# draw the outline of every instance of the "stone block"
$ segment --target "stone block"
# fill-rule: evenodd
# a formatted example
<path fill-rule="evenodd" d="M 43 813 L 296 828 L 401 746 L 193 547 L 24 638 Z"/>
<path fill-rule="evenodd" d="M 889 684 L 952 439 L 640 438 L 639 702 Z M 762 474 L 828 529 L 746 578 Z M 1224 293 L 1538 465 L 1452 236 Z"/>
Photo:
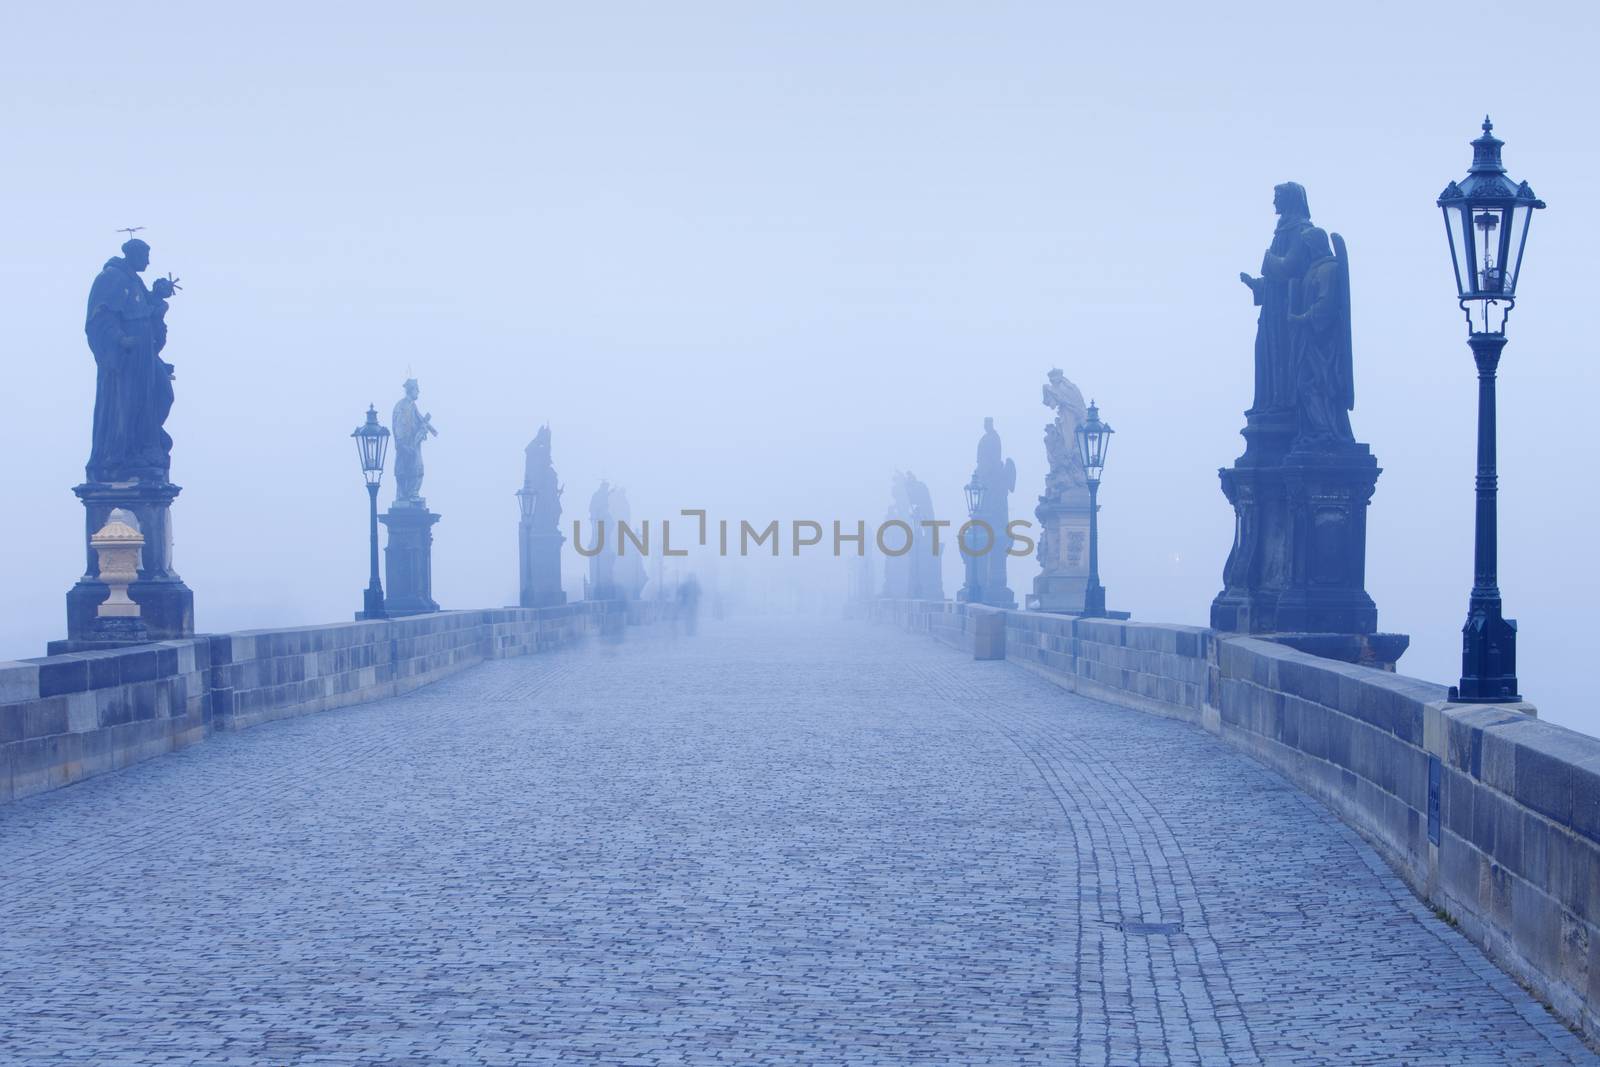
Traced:
<path fill-rule="evenodd" d="M 123 654 L 120 650 L 88 653 L 83 654 L 88 670 L 87 690 L 91 690 L 115 686 L 121 684 L 121 662 Z"/>
<path fill-rule="evenodd" d="M 0 705 L 0 746 L 20 741 L 23 737 L 23 722 L 22 709 L 27 705 L 20 703 L 16 704 Z"/>
<path fill-rule="evenodd" d="M 0 663 L 0 705 L 21 702 L 39 698 L 39 666 L 35 664 L 15 662 Z"/>
<path fill-rule="evenodd" d="M 40 663 L 38 681 L 39 696 L 43 698 L 82 691 L 88 688 L 88 664 L 82 655 L 64 655 L 49 658 Z"/>
<path fill-rule="evenodd" d="M 1479 912 L 1481 916 L 1509 935 L 1514 923 L 1512 887 L 1512 874 L 1490 857 L 1480 884 L 1479 899 Z"/>
<path fill-rule="evenodd" d="M 1572 765 L 1572 830 L 1600 843 L 1600 759 L 1584 758 Z"/>
<path fill-rule="evenodd" d="M 1516 746 L 1514 761 L 1514 795 L 1517 801 L 1563 825 L 1571 826 L 1573 820 L 1574 766 L 1562 738 L 1549 725 L 1530 720 L 1525 723 L 1492 728 L 1488 732 L 1491 736 L 1514 731 Z"/>
<path fill-rule="evenodd" d="M 69 694 L 66 698 L 67 712 L 67 728 L 69 732 L 82 733 L 97 732 L 99 727 L 99 704 L 96 694 L 91 691 Z"/>
<path fill-rule="evenodd" d="M 1551 834 L 1548 840 L 1551 874 L 1550 892 L 1559 896 L 1574 913 L 1591 922 L 1600 921 L 1600 853 L 1585 839 L 1557 832 Z M 1563 851 L 1557 843 L 1563 843 L 1567 846 Z M 1554 880 L 1559 873 L 1561 881 Z"/>
<path fill-rule="evenodd" d="M 1285 692 L 1331 708 L 1338 707 L 1340 678 L 1339 673 L 1324 666 L 1312 657 L 1303 654 L 1293 653 L 1282 658 L 1277 663 L 1277 687 Z"/>
<path fill-rule="evenodd" d="M 1440 810 L 1441 832 L 1448 832 L 1463 840 L 1470 840 L 1475 816 L 1474 811 L 1477 785 L 1470 777 L 1448 766 L 1442 766 L 1441 771 L 1440 794 Z"/>
<path fill-rule="evenodd" d="M 114 688 L 95 690 L 93 695 L 96 701 L 99 724 L 101 728 L 112 727 L 132 720 L 133 712 L 132 699 L 127 687 L 119 686 Z"/>
<path fill-rule="evenodd" d="M 152 681 L 158 675 L 158 659 L 156 651 L 150 648 L 140 648 L 120 654 L 120 681 L 124 684 Z"/>
<path fill-rule="evenodd" d="M 128 691 L 132 708 L 132 717 L 134 721 L 147 721 L 157 718 L 157 705 L 154 686 L 147 684 L 136 684 L 123 687 Z"/>
<path fill-rule="evenodd" d="M 1511 897 L 1511 932 L 1520 954 L 1545 975 L 1558 973 L 1561 966 L 1561 907 L 1557 902 L 1520 878 L 1512 878 L 1509 882 Z"/>
<path fill-rule="evenodd" d="M 1389 756 L 1397 766 L 1395 792 L 1406 804 L 1420 812 L 1426 813 L 1428 806 L 1429 780 L 1429 754 L 1423 749 L 1409 745 L 1390 747 Z"/>
<path fill-rule="evenodd" d="M 1351 767 L 1353 742 L 1352 738 L 1356 725 L 1350 718 L 1330 709 L 1323 714 L 1325 729 L 1325 749 L 1324 758 L 1338 766 L 1347 768 Z"/>
<path fill-rule="evenodd" d="M 1512 803 L 1496 792 L 1480 789 L 1473 801 L 1473 815 L 1470 842 L 1478 849 L 1495 862 L 1502 862 L 1504 856 L 1498 834 L 1502 827 L 1517 825 L 1503 813 Z M 1511 849 L 1515 849 L 1515 840 L 1504 843 Z"/>

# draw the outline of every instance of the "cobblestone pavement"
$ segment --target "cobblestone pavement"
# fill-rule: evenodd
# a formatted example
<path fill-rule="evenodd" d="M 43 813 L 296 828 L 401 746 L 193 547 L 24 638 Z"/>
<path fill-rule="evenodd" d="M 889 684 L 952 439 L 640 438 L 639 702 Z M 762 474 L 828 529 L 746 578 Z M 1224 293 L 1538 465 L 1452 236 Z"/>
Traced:
<path fill-rule="evenodd" d="M 0 1062 L 7 1064 L 773 1064 L 1600 1064 L 1600 1060 L 1411 895 L 1359 839 L 1273 774 L 1191 726 L 1074 697 L 1008 663 L 977 663 L 924 639 L 859 623 L 763 621 L 703 633 L 488 664 L 408 696 L 257 728 L 0 810 Z"/>

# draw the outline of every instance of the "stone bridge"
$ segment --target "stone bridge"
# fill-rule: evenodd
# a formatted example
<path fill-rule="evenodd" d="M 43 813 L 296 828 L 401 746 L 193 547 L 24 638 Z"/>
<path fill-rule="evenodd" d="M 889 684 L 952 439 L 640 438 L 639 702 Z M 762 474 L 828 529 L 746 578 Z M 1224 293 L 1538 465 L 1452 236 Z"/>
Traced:
<path fill-rule="evenodd" d="M 1500 710 L 1451 707 L 1428 685 L 1208 631 L 884 601 L 873 620 L 746 619 L 711 625 L 693 638 L 601 605 L 445 615 L 190 640 L 0 666 L 0 948 L 0 1062 L 21 1064 L 856 1063 L 1063 1064 L 1594 1064 L 1589 983 L 1599 755 L 1585 738 Z"/>

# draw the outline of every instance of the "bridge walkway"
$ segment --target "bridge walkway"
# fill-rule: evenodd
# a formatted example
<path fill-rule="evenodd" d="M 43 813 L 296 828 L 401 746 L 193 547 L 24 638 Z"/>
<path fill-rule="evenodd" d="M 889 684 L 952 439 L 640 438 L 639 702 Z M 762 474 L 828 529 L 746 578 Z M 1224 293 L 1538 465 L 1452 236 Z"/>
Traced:
<path fill-rule="evenodd" d="M 0 1062 L 34 1064 L 824 1063 L 1421 1065 L 1598 1064 L 1600 1060 L 1469 943 L 1419 903 L 1358 837 L 1274 774 L 1191 726 L 1069 695 L 1012 664 L 974 662 L 924 639 L 861 623 L 760 619 L 712 626 L 701 633 L 491 663 L 403 697 L 262 726 L 0 810 Z"/>

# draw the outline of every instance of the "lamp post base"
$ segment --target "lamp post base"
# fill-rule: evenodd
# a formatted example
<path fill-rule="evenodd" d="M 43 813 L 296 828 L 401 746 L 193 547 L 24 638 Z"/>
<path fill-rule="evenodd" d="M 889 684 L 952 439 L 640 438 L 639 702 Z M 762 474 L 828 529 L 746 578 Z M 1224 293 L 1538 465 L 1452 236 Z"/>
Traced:
<path fill-rule="evenodd" d="M 370 586 L 364 590 L 364 609 L 355 615 L 356 621 L 386 619 L 390 616 L 385 607 L 383 589 Z"/>
<path fill-rule="evenodd" d="M 1517 627 L 1515 621 L 1503 617 L 1500 598 L 1475 598 L 1470 605 L 1468 618 L 1463 628 L 1463 668 L 1459 686 L 1451 688 L 1451 700 L 1466 703 L 1519 703 L 1522 699 L 1518 692 L 1515 651 Z"/>

